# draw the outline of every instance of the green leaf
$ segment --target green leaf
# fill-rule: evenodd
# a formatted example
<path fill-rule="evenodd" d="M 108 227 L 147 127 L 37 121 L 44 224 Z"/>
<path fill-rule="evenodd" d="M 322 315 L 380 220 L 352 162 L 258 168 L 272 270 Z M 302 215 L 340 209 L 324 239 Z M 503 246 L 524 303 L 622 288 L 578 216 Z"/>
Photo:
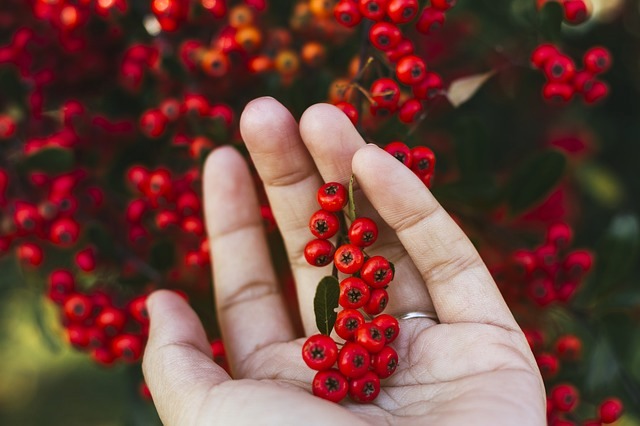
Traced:
<path fill-rule="evenodd" d="M 554 188 L 562 176 L 566 165 L 566 159 L 560 152 L 552 150 L 548 150 L 530 159 L 524 164 L 515 170 L 513 177 L 507 188 L 507 201 L 512 214 L 517 214 L 526 210 L 540 200 Z"/>
<path fill-rule="evenodd" d="M 336 308 L 338 307 L 340 290 L 338 279 L 332 276 L 327 276 L 322 278 L 317 287 L 314 302 L 314 307 L 317 329 L 323 334 L 330 335 L 335 323 L 337 317 Z"/>
<path fill-rule="evenodd" d="M 629 275 L 636 264 L 638 255 L 640 250 L 640 223 L 636 216 L 629 214 L 621 214 L 613 218 L 613 219 L 607 230 L 602 242 L 598 248 L 596 258 L 596 267 L 594 285 L 597 285 L 596 293 L 601 294 L 606 291 L 623 282 Z"/>
<path fill-rule="evenodd" d="M 560 39 L 561 33 L 561 26 L 563 19 L 563 8 L 559 2 L 551 1 L 553 2 L 547 2 L 540 11 L 540 19 L 539 23 L 541 32 L 546 39 L 550 41 L 556 41 Z"/>
<path fill-rule="evenodd" d="M 600 336 L 595 344 L 594 348 L 590 352 L 591 357 L 589 361 L 589 366 L 587 370 L 589 373 L 586 378 L 586 386 L 589 392 L 593 392 L 599 389 L 606 388 L 611 385 L 612 381 L 617 378 L 619 370 L 619 366 L 610 345 L 606 339 Z"/>
<path fill-rule="evenodd" d="M 354 190 L 355 176 L 351 175 L 348 188 L 348 210 L 347 214 L 350 221 L 356 220 L 356 207 L 354 197 Z"/>
<path fill-rule="evenodd" d="M 47 147 L 41 149 L 27 157 L 25 161 L 25 166 L 30 169 L 34 169 L 51 173 L 61 173 L 72 169 L 75 163 L 73 153 L 70 149 L 68 149 L 57 147 Z"/>

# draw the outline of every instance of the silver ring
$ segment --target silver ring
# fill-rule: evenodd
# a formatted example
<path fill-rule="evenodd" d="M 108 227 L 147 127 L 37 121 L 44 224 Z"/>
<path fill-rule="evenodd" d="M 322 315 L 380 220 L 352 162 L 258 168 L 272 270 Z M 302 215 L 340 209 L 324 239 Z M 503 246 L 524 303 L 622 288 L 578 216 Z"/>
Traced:
<path fill-rule="evenodd" d="M 402 315 L 398 316 L 397 317 L 398 320 L 402 320 L 418 318 L 426 318 L 431 319 L 435 321 L 439 321 L 435 312 L 427 313 L 429 312 L 423 312 L 415 311 L 413 312 L 408 312 Z"/>

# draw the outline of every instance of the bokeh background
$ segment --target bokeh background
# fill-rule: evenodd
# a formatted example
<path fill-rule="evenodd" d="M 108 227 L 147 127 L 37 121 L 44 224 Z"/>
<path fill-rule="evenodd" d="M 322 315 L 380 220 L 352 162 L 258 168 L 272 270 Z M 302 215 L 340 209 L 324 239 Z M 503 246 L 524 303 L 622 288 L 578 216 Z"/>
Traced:
<path fill-rule="evenodd" d="M 366 96 L 354 94 L 351 102 L 365 104 L 359 126 L 365 137 L 383 146 L 392 140 L 433 148 L 438 159 L 432 191 L 469 233 L 490 266 L 501 269 L 514 250 L 540 247 L 550 223 L 569 223 L 575 234 L 573 246 L 593 252 L 596 264 L 569 302 L 539 306 L 517 299 L 513 305 L 524 327 L 544 334 L 543 351 L 551 351 L 555 338 L 568 333 L 579 337 L 583 345 L 579 361 L 560 364 L 560 370 L 546 381 L 549 387 L 569 381 L 580 390 L 582 404 L 573 415 L 576 422 L 593 417 L 599 401 L 612 395 L 624 401 L 625 414 L 617 425 L 640 424 L 640 95 L 640 2 L 633 0 L 592 0 L 590 18 L 580 25 L 568 25 L 552 6 L 539 11 L 535 0 L 458 0 L 441 31 L 423 37 L 408 24 L 406 34 L 415 40 L 415 50 L 445 80 L 443 96 L 424 105 L 425 114 L 407 126 L 395 118 L 377 119 L 367 112 Z M 190 68 L 180 56 L 186 39 L 212 46 L 228 24 L 228 13 L 219 17 L 207 15 L 207 0 L 187 2 L 192 13 L 177 20 L 177 28 L 162 29 L 150 1 L 1 0 L 0 5 L 0 46 L 10 46 L 17 29 L 28 27 L 43 40 L 30 47 L 32 62 L 24 66 L 0 59 L 0 113 L 15 117 L 19 130 L 14 137 L 0 141 L 1 166 L 25 174 L 35 167 L 21 149 L 27 140 L 52 132 L 63 101 L 78 98 L 89 112 L 130 124 L 121 134 L 91 127 L 80 139 L 99 137 L 99 143 L 82 145 L 82 154 L 71 159 L 47 158 L 57 168 L 102 164 L 86 153 L 95 153 L 113 159 L 113 167 L 100 176 L 105 188 L 125 200 L 134 196 L 123 184 L 123 171 L 134 163 L 155 166 L 176 161 L 176 170 L 184 170 L 187 163 L 197 168 L 206 152 L 215 145 L 232 144 L 243 150 L 237 131 L 237 117 L 248 100 L 268 94 L 284 102 L 296 116 L 313 103 L 327 101 L 338 79 L 353 79 L 348 66 L 353 57 L 374 57 L 374 66 L 354 81 L 365 89 L 375 76 L 388 75 L 384 60 L 367 45 L 365 25 L 346 32 L 309 11 L 313 1 L 274 1 L 256 15 L 264 49 L 256 53 L 275 59 L 280 52 L 270 41 L 288 33 L 287 50 L 300 60 L 303 46 L 314 40 L 324 49 L 318 63 L 302 61 L 293 72 L 285 66 L 213 76 L 205 63 Z M 70 252 L 52 253 L 45 269 L 30 269 L 16 260 L 15 251 L 0 252 L 0 425 L 159 425 L 152 404 L 140 394 L 141 378 L 140 365 L 118 362 L 107 368 L 69 345 L 58 307 L 46 297 L 46 273 Z M 578 63 L 591 46 L 604 46 L 612 53 L 613 65 L 603 77 L 610 94 L 591 106 L 577 96 L 570 102 L 555 103 L 543 100 L 544 75 L 528 63 L 532 50 L 542 42 L 553 42 Z M 171 127 L 156 138 L 137 125 L 142 115 L 169 96 L 182 101 L 186 92 L 201 94 L 212 103 L 223 103 L 236 113 L 230 125 L 221 132 L 218 125 L 189 127 L 190 137 L 205 136 L 211 141 L 190 154 L 174 149 L 176 129 Z M 182 266 L 183 277 L 154 284 L 185 290 L 209 327 L 211 339 L 217 336 L 205 263 L 195 272 Z M 156 47 L 162 59 L 138 81 L 123 71 L 125 52 L 134 42 Z M 469 100 L 455 109 L 447 99 L 446 90 L 457 78 L 495 71 L 485 83 L 468 91 Z M 148 280 L 119 280 L 113 286 L 132 294 L 149 290 Z M 71 4 L 81 12 L 72 29 L 66 29 L 61 9 Z M 34 118 L 34 88 L 42 89 L 41 118 Z M 34 75 L 45 68 L 53 71 L 50 81 L 40 84 Z M 44 3 L 58 14 L 36 16 Z M 168 263 L 182 264 L 181 253 L 171 252 Z M 83 47 L 73 47 L 74 38 L 93 40 Z M 274 248 L 282 250 L 276 233 L 271 234 Z M 168 250 L 173 233 L 157 250 Z M 96 12 L 100 7 L 114 8 L 104 16 Z M 1 217 L 6 221 L 11 212 L 5 204 Z M 65 74 L 87 61 L 77 74 Z M 109 271 L 118 271 L 118 263 L 110 262 Z M 562 153 L 559 162 L 548 152 Z M 242 2 L 229 1 L 229 8 Z"/>

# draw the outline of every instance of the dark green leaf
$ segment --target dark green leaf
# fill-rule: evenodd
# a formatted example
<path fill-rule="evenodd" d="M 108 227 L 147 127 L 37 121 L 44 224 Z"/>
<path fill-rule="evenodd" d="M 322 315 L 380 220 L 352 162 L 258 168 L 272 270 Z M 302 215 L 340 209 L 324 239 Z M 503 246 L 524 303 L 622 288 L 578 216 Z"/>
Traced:
<path fill-rule="evenodd" d="M 596 262 L 596 269 L 594 285 L 597 285 L 596 294 L 601 294 L 606 291 L 625 280 L 630 273 L 632 269 L 636 264 L 640 248 L 640 224 L 636 216 L 629 214 L 620 214 L 613 219 L 607 230 L 604 238 L 597 251 Z"/>
<path fill-rule="evenodd" d="M 561 32 L 561 26 L 563 18 L 563 8 L 560 2 L 547 2 L 540 11 L 540 30 L 545 38 L 550 41 L 556 41 L 560 38 Z"/>
<path fill-rule="evenodd" d="M 515 170 L 512 179 L 507 188 L 507 201 L 512 214 L 520 213 L 526 210 L 540 200 L 554 188 L 562 176 L 566 165 L 566 158 L 559 152 L 551 150 L 542 153 L 530 159 L 524 164 Z"/>
<path fill-rule="evenodd" d="M 70 170 L 74 165 L 74 156 L 72 151 L 68 149 L 57 147 L 47 147 L 39 150 L 26 158 L 25 162 L 26 168 L 52 173 L 60 173 Z"/>
<path fill-rule="evenodd" d="M 323 334 L 330 335 L 337 317 L 336 308 L 338 307 L 340 290 L 337 278 L 330 276 L 325 276 L 318 284 L 314 300 L 314 308 L 317 328 Z"/>
<path fill-rule="evenodd" d="M 348 211 L 347 213 L 348 217 L 351 221 L 355 220 L 356 216 L 356 207 L 354 197 L 354 190 L 355 176 L 351 175 L 348 188 Z"/>

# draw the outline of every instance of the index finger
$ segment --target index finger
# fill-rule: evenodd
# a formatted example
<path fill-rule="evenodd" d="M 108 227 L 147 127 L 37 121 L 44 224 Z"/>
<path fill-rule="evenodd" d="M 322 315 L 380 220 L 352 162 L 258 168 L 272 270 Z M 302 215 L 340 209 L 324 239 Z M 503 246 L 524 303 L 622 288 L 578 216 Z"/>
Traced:
<path fill-rule="evenodd" d="M 519 328 L 487 268 L 471 242 L 425 186 L 411 171 L 387 153 L 375 146 L 367 145 L 354 154 L 352 166 L 358 182 L 367 197 L 388 225 L 393 228 L 424 279 L 439 319 L 443 323 L 467 322 L 492 324 L 511 330 Z"/>

